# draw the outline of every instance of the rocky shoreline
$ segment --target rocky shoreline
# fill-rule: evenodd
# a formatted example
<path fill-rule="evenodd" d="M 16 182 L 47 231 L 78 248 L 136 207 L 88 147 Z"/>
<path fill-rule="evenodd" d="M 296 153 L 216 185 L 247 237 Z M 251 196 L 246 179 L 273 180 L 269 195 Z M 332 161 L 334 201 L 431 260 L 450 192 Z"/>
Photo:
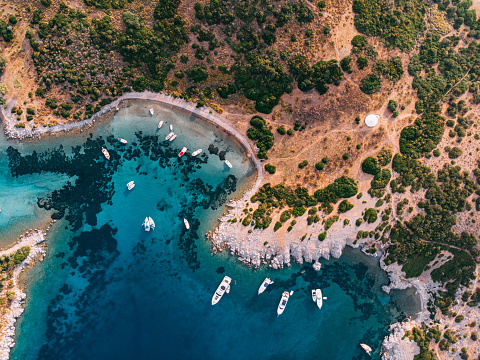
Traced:
<path fill-rule="evenodd" d="M 44 243 L 46 239 L 46 233 L 38 229 L 29 229 L 20 239 L 15 245 L 8 249 L 0 252 L 0 256 L 10 254 L 25 246 L 29 246 L 30 250 L 29 255 L 14 269 L 12 278 L 13 286 L 8 290 L 15 292 L 15 298 L 5 312 L 0 318 L 1 327 L 0 336 L 0 360 L 8 360 L 10 355 L 11 348 L 15 345 L 15 324 L 18 317 L 20 317 L 24 310 L 23 306 L 25 302 L 26 295 L 21 288 L 19 282 L 19 278 L 28 265 L 34 265 L 37 260 L 42 261 L 45 254 L 45 247 Z"/>

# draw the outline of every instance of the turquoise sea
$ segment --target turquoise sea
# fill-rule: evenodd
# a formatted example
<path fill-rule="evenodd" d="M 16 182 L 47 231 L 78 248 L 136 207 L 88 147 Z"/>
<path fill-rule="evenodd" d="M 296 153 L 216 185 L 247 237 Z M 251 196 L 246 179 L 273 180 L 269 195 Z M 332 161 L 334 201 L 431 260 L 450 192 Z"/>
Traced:
<path fill-rule="evenodd" d="M 15 142 L 0 138 L 0 247 L 28 229 L 38 226 L 51 217 L 59 219 L 48 235 L 48 249 L 46 259 L 34 267 L 25 278 L 27 297 L 25 312 L 17 323 L 16 342 L 10 359 L 343 359 L 368 359 L 358 343 L 365 342 L 375 350 L 372 358 L 379 359 L 382 339 L 388 334 L 388 325 L 418 312 L 418 299 L 411 290 L 384 294 L 380 288 L 389 281 L 376 261 L 349 247 L 339 260 L 324 261 L 321 272 L 314 271 L 310 265 L 294 265 L 281 271 L 267 268 L 250 269 L 225 252 L 213 255 L 205 233 L 214 227 L 228 200 L 240 194 L 252 183 L 254 168 L 237 142 L 222 131 L 189 114 L 142 102 L 128 102 L 113 118 L 81 133 L 51 136 L 39 142 Z M 225 274 L 237 282 L 216 306 L 210 305 L 213 293 Z M 294 290 L 285 312 L 278 318 L 275 311 L 284 290 Z M 322 311 L 311 300 L 311 289 L 321 287 L 326 297 Z M 190 151 L 203 148 L 202 156 L 178 158 L 177 153 L 186 145 Z M 145 216 L 151 216 L 157 224 L 154 232 L 145 232 L 141 225 Z M 256 296 L 258 287 L 266 276 L 275 281 L 262 295 Z M 174 142 L 164 142 L 170 123 L 178 137 Z M 102 146 L 107 147 L 111 155 L 111 161 L 104 160 L 100 151 Z M 125 184 L 133 179 L 137 186 L 129 192 Z M 189 220 L 192 229 L 187 231 L 183 225 L 183 217 Z M 128 145 L 119 145 L 117 137 L 128 139 Z M 224 157 L 234 165 L 232 170 L 223 164 Z M 166 121 L 161 130 L 156 129 L 160 119 Z M 153 117 L 147 116 L 150 106 L 156 111 Z"/>

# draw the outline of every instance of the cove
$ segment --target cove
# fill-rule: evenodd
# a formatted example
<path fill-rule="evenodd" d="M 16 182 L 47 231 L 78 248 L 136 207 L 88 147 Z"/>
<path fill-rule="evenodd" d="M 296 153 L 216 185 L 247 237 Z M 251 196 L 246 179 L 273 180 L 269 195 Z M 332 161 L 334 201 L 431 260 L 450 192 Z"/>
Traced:
<path fill-rule="evenodd" d="M 229 199 L 240 194 L 251 185 L 254 169 L 245 152 L 231 137 L 188 113 L 138 101 L 127 102 L 112 120 L 99 123 L 92 132 L 51 138 L 41 143 L 14 144 L 2 140 L 0 149 L 1 181 L 9 189 L 30 200 L 24 207 L 21 223 L 14 216 L 5 224 L 5 234 L 35 221 L 46 214 L 60 219 L 49 235 L 49 248 L 45 260 L 30 271 L 25 279 L 28 294 L 25 312 L 17 324 L 17 342 L 11 354 L 11 359 L 188 359 L 255 358 L 278 359 L 357 359 L 368 358 L 358 344 L 366 341 L 375 351 L 372 357 L 378 359 L 381 342 L 388 333 L 388 325 L 417 312 L 411 292 L 398 291 L 388 295 L 380 290 L 389 281 L 376 261 L 349 247 L 339 260 L 325 261 L 321 272 L 315 272 L 310 265 L 296 265 L 282 270 L 250 269 L 225 252 L 213 256 L 204 234 L 214 226 Z M 237 282 L 215 307 L 210 304 L 212 294 L 225 274 Z M 276 308 L 283 290 L 295 290 L 282 317 L 276 317 Z M 321 312 L 311 300 L 310 289 L 321 286 L 327 299 Z M 199 147 L 205 151 L 197 158 L 176 156 L 184 145 L 191 151 Z M 155 231 L 146 234 L 140 226 L 145 216 L 151 216 L 157 224 Z M 276 282 L 260 296 L 255 293 L 266 275 Z M 170 123 L 178 137 L 172 144 L 164 141 Z M 102 145 L 110 149 L 111 161 L 106 163 L 100 152 Z M 2 206 L 2 217 L 11 207 L 12 199 Z M 126 189 L 126 182 L 135 180 L 136 186 L 131 192 Z M 188 232 L 183 225 L 183 217 L 189 220 L 191 228 Z M 225 157 L 234 165 L 229 170 L 222 162 Z M 130 142 L 125 146 L 118 144 L 118 136 Z M 156 130 L 159 119 L 165 120 L 164 128 Z M 154 107 L 155 117 L 148 117 L 148 107 Z"/>

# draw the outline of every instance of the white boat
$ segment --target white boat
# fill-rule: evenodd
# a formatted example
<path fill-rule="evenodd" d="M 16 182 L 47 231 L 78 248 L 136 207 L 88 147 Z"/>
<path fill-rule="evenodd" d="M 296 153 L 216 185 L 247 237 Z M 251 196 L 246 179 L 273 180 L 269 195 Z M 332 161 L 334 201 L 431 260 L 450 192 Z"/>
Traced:
<path fill-rule="evenodd" d="M 128 141 L 122 138 L 118 138 L 118 141 L 123 144 L 127 144 L 128 142 Z"/>
<path fill-rule="evenodd" d="M 219 302 L 222 297 L 226 291 L 228 293 L 230 289 L 231 278 L 227 276 L 225 276 L 220 284 L 216 290 L 212 298 L 212 305 L 214 305 Z"/>
<path fill-rule="evenodd" d="M 103 147 L 102 146 L 101 150 L 104 156 L 107 160 L 110 160 L 110 155 L 107 149 Z"/>
<path fill-rule="evenodd" d="M 196 156 L 202 152 L 202 149 L 197 149 L 199 150 L 195 150 L 191 155 L 192 156 Z"/>
<path fill-rule="evenodd" d="M 154 111 L 153 108 L 151 108 L 150 107 L 149 112 L 152 117 L 154 115 Z"/>
<path fill-rule="evenodd" d="M 158 124 L 158 129 L 160 129 L 163 125 L 164 121 L 162 119 Z"/>
<path fill-rule="evenodd" d="M 171 142 L 175 140 L 177 136 L 175 133 L 169 140 Z"/>
<path fill-rule="evenodd" d="M 230 168 L 232 168 L 232 164 L 227 160 L 224 161 L 226 165 Z"/>
<path fill-rule="evenodd" d="M 143 227 L 144 225 L 144 230 L 146 231 L 150 231 L 150 228 L 149 219 L 147 216 L 142 224 Z"/>
<path fill-rule="evenodd" d="M 135 185 L 134 181 L 131 181 L 127 183 L 127 186 L 128 190 L 132 190 L 135 186 Z"/>
<path fill-rule="evenodd" d="M 189 221 L 188 223 L 187 219 L 184 218 L 184 223 L 187 230 L 191 229 L 190 228 Z"/>
<path fill-rule="evenodd" d="M 372 349 L 371 347 L 367 345 L 362 343 L 362 344 L 359 345 L 366 351 L 368 355 L 371 355 Z"/>
<path fill-rule="evenodd" d="M 281 315 L 284 311 L 289 299 L 289 296 L 293 294 L 293 291 L 289 292 L 285 291 L 286 292 L 283 292 L 281 299 L 277 308 L 277 316 Z"/>
<path fill-rule="evenodd" d="M 170 140 L 170 138 L 174 136 L 175 134 L 172 132 L 171 132 L 166 136 L 165 140 L 167 140 L 165 141 Z"/>
<path fill-rule="evenodd" d="M 173 131 L 173 126 L 171 123 L 169 126 L 170 131 Z"/>
<path fill-rule="evenodd" d="M 117 106 L 115 110 L 117 112 L 120 110 Z"/>
<path fill-rule="evenodd" d="M 261 285 L 258 290 L 258 295 L 259 295 L 265 291 L 268 286 L 274 283 L 271 279 L 267 278 L 266 278 Z"/>
<path fill-rule="evenodd" d="M 178 153 L 178 157 L 179 157 L 183 156 L 188 149 L 187 147 L 183 147 L 179 154 Z"/>
<path fill-rule="evenodd" d="M 151 230 L 154 230 L 155 226 L 155 224 L 152 218 L 150 217 L 148 218 L 149 222 L 149 225 Z"/>
<path fill-rule="evenodd" d="M 316 302 L 316 289 L 312 289 L 312 298 L 313 302 Z"/>
<path fill-rule="evenodd" d="M 317 306 L 321 309 L 323 305 L 323 300 L 326 300 L 327 298 L 328 297 L 323 297 L 321 289 L 316 289 L 316 300 Z"/>

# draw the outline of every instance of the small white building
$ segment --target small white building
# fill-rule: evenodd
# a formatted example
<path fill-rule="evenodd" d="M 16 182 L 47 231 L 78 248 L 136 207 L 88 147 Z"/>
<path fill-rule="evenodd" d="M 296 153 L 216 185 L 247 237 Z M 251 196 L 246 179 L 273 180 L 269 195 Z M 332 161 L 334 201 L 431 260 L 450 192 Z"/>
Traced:
<path fill-rule="evenodd" d="M 373 127 L 377 125 L 378 123 L 379 115 L 371 114 L 369 114 L 365 119 L 365 124 L 369 127 Z"/>

